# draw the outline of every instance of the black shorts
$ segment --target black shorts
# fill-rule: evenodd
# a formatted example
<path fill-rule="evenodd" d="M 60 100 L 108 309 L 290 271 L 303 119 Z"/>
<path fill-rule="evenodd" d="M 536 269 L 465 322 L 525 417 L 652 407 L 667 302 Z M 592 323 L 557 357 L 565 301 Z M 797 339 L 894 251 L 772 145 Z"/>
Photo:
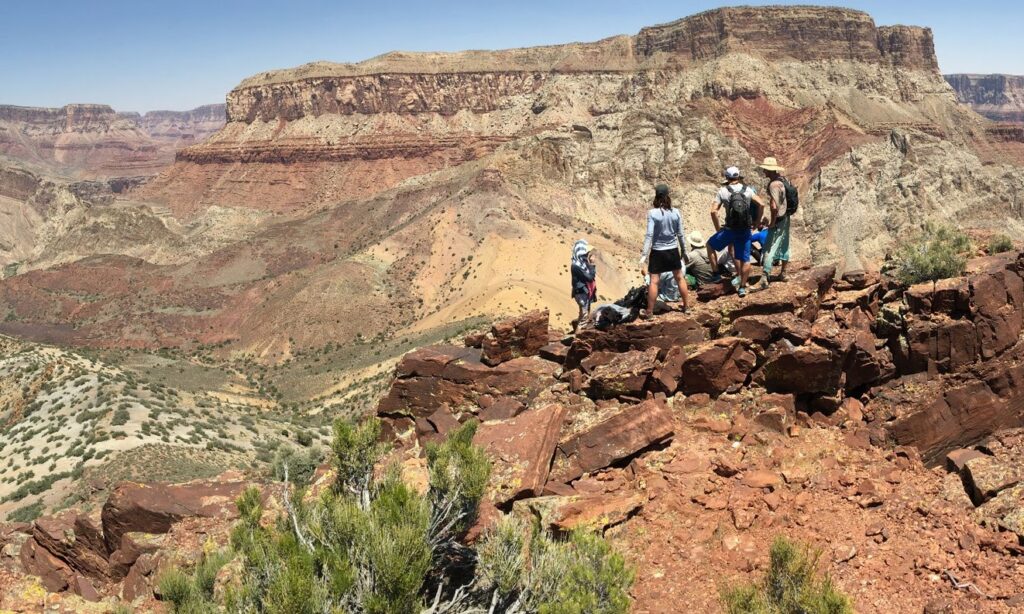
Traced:
<path fill-rule="evenodd" d="M 652 250 L 650 254 L 648 272 L 651 274 L 660 274 L 666 272 L 674 272 L 683 268 L 679 249 L 675 248 L 664 250 Z"/>

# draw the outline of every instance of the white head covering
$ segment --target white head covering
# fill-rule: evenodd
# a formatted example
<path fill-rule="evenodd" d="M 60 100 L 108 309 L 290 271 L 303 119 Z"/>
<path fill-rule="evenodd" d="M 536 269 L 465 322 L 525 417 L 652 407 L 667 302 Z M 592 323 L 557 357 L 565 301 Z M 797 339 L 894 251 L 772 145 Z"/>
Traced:
<path fill-rule="evenodd" d="M 586 258 L 587 254 L 593 249 L 591 247 L 585 239 L 580 239 L 574 244 L 572 252 L 572 264 L 578 264 L 584 267 L 587 265 Z"/>

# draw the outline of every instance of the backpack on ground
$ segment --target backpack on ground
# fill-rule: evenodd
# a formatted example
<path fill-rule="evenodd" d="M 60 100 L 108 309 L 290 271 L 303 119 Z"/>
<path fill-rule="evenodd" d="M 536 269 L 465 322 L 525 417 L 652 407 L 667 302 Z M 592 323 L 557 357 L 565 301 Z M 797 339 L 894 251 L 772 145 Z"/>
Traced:
<path fill-rule="evenodd" d="M 780 175 L 778 179 L 782 182 L 785 192 L 787 206 L 786 213 L 786 217 L 792 216 L 797 210 L 799 206 L 799 194 L 797 189 L 794 185 L 790 183 L 788 179 Z"/>
<path fill-rule="evenodd" d="M 751 203 L 750 199 L 746 194 L 747 186 L 741 183 L 739 191 L 733 192 L 730 185 L 726 185 L 726 189 L 729 193 L 728 201 L 726 203 L 726 215 L 725 226 L 731 229 L 749 229 L 752 224 L 751 211 L 750 213 Z"/>

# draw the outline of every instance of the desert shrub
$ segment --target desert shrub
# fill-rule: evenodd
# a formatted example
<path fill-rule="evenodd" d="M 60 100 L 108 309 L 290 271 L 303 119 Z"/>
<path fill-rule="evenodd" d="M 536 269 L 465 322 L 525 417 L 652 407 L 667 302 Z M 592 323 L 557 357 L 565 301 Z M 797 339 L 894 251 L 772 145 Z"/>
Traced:
<path fill-rule="evenodd" d="M 927 224 L 918 235 L 901 246 L 895 253 L 892 268 L 893 275 L 907 285 L 959 276 L 964 273 L 967 259 L 972 249 L 970 239 L 963 232 L 948 226 L 938 226 Z"/>
<path fill-rule="evenodd" d="M 158 579 L 158 586 L 162 598 L 171 603 L 171 610 L 176 614 L 200 614 L 213 613 L 219 611 L 213 600 L 214 584 L 219 571 L 232 557 L 231 552 L 217 551 L 205 555 L 189 574 L 178 568 L 173 567 L 164 572 Z"/>
<path fill-rule="evenodd" d="M 320 448 L 314 447 L 301 450 L 286 445 L 278 448 L 272 457 L 271 466 L 271 472 L 277 480 L 284 480 L 287 471 L 288 480 L 300 488 L 308 484 L 316 469 L 323 461 L 324 453 Z"/>
<path fill-rule="evenodd" d="M 42 514 L 43 509 L 43 505 L 41 501 L 37 501 L 28 505 L 15 509 L 7 514 L 7 521 L 12 522 L 32 522 Z"/>
<path fill-rule="evenodd" d="M 769 567 L 763 579 L 757 583 L 722 588 L 721 599 L 726 611 L 731 614 L 852 614 L 853 610 L 848 598 L 837 590 L 828 576 L 819 576 L 817 568 L 821 551 L 813 551 L 805 545 L 797 544 L 783 537 L 777 537 L 771 545 Z"/>
<path fill-rule="evenodd" d="M 988 244 L 988 250 L 989 254 L 995 254 L 1010 251 L 1014 249 L 1014 246 L 1011 238 L 1004 234 L 998 234 L 991 237 Z"/>
<path fill-rule="evenodd" d="M 337 422 L 332 450 L 337 484 L 306 504 L 300 492 L 290 497 L 288 484 L 284 486 L 284 514 L 271 527 L 264 521 L 259 490 L 249 488 L 237 501 L 240 519 L 232 531 L 231 544 L 241 559 L 240 581 L 226 588 L 226 604 L 228 611 L 261 613 L 351 611 L 368 613 L 521 611 L 557 614 L 617 614 L 626 612 L 633 572 L 601 537 L 580 533 L 559 541 L 535 529 L 533 537 L 523 522 L 504 518 L 480 540 L 476 553 L 458 540 L 475 518 L 491 469 L 482 449 L 472 444 L 475 423 L 465 425 L 428 450 L 429 491 L 423 496 L 404 483 L 396 465 L 375 478 L 373 468 L 387 450 L 378 440 L 380 425 L 373 419 L 358 425 Z"/>

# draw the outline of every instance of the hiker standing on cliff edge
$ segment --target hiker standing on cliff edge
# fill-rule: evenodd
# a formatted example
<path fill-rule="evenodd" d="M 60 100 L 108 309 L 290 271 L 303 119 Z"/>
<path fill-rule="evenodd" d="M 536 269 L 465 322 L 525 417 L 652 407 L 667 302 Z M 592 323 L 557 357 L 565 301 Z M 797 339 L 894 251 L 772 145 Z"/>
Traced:
<path fill-rule="evenodd" d="M 653 315 L 654 308 L 659 292 L 660 273 L 671 272 L 679 288 L 685 309 L 689 309 L 691 304 L 687 285 L 682 276 L 683 266 L 681 252 L 683 237 L 683 224 L 680 210 L 672 206 L 671 198 L 668 186 L 660 184 L 655 187 L 655 195 L 652 207 L 648 212 L 646 233 L 641 258 L 641 274 L 649 279 L 647 310 L 641 315 L 641 319 L 650 319 Z"/>
<path fill-rule="evenodd" d="M 752 229 L 756 223 L 760 221 L 764 205 L 753 189 L 745 184 L 739 168 L 731 166 L 724 170 L 725 181 L 716 194 L 715 202 L 711 210 L 711 217 L 717 232 L 707 240 L 708 256 L 715 274 L 720 273 L 717 252 L 731 246 L 738 276 L 738 294 L 742 297 L 747 295 L 747 282 L 750 273 L 751 239 Z M 725 214 L 724 224 L 719 220 L 718 211 L 724 208 Z"/>
<path fill-rule="evenodd" d="M 782 262 L 777 280 L 784 281 L 786 269 L 789 260 L 790 226 L 790 219 L 797 203 L 796 190 L 782 174 L 785 170 L 774 157 L 766 157 L 760 167 L 769 181 L 768 188 L 770 203 L 770 217 L 768 233 L 762 261 L 763 273 L 759 288 L 767 288 L 775 259 Z"/>

